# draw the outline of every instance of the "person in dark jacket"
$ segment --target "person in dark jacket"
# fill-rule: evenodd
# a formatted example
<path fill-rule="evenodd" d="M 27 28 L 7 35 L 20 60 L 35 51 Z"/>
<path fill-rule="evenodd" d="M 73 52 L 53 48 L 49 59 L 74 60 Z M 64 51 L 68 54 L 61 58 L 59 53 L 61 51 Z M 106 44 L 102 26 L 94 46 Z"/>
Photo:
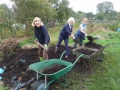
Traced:
<path fill-rule="evenodd" d="M 35 17 L 32 23 L 32 27 L 33 26 L 35 31 L 35 35 L 36 39 L 33 41 L 38 44 L 38 51 L 39 57 L 41 61 L 43 60 L 47 60 L 48 58 L 47 49 L 48 51 L 48 45 L 50 42 L 50 37 L 45 26 L 45 24 L 44 26 L 40 18 L 39 17 Z"/>
<path fill-rule="evenodd" d="M 64 40 L 66 52 L 65 58 L 68 58 L 69 50 L 68 44 L 69 38 L 70 35 L 74 40 L 74 36 L 72 30 L 74 22 L 75 22 L 73 17 L 71 17 L 68 19 L 68 23 L 64 25 L 64 26 L 60 33 L 58 42 L 55 49 L 55 54 L 57 52 L 58 48 L 63 40 Z"/>

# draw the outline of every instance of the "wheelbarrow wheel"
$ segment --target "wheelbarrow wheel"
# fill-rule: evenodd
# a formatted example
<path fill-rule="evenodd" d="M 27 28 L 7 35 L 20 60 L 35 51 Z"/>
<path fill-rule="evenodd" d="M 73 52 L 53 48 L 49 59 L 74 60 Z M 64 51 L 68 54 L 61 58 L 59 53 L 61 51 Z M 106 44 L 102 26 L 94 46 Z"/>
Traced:
<path fill-rule="evenodd" d="M 31 90 L 36 90 L 38 86 L 41 82 L 38 80 L 34 82 L 31 86 Z"/>
<path fill-rule="evenodd" d="M 43 90 L 43 89 L 45 86 L 45 80 L 38 80 L 34 82 L 31 87 L 32 87 L 32 90 Z M 47 87 L 46 90 L 48 90 L 49 87 Z"/>
<path fill-rule="evenodd" d="M 41 80 L 40 82 L 42 82 L 38 85 L 37 90 L 43 90 L 45 86 L 45 80 Z M 48 87 L 44 90 L 48 90 L 49 87 Z"/>

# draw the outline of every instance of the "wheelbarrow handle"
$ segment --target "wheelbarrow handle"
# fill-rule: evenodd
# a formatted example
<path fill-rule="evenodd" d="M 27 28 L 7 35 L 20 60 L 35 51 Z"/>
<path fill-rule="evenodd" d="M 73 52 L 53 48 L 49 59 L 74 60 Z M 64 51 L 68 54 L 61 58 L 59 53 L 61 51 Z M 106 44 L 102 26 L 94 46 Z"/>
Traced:
<path fill-rule="evenodd" d="M 63 56 L 66 52 L 65 50 L 61 55 L 60 57 L 60 61 L 61 60 Z"/>
<path fill-rule="evenodd" d="M 79 55 L 75 61 L 72 66 L 73 67 L 79 59 L 80 58 L 85 54 L 80 54 L 82 55 Z"/>

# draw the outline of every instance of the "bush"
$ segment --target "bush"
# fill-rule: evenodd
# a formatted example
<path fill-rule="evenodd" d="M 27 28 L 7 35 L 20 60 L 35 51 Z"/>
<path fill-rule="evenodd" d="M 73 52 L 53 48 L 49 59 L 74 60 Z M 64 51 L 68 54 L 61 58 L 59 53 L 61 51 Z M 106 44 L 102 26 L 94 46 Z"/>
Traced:
<path fill-rule="evenodd" d="M 119 27 L 118 23 L 115 23 L 111 25 L 108 25 L 110 29 L 110 30 L 115 31 L 119 28 Z"/>

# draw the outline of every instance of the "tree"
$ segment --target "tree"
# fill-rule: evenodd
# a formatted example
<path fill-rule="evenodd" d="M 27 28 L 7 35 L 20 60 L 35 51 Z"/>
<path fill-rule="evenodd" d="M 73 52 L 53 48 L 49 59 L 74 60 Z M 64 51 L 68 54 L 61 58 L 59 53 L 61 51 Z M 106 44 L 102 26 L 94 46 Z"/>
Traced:
<path fill-rule="evenodd" d="M 58 2 L 56 7 L 57 17 L 58 21 L 61 22 L 65 21 L 69 18 L 70 12 L 69 14 L 70 8 L 68 7 L 69 3 L 68 0 L 63 0 L 60 2 L 61 1 Z"/>
<path fill-rule="evenodd" d="M 116 16 L 118 22 L 120 23 L 120 12 L 118 12 L 117 14 L 117 18 Z"/>
<path fill-rule="evenodd" d="M 113 11 L 114 9 L 113 3 L 111 2 L 104 1 L 104 2 L 98 4 L 97 7 L 97 12 L 102 12 L 106 14 L 109 12 Z"/>
<path fill-rule="evenodd" d="M 117 12 L 116 11 L 112 11 L 108 14 L 110 14 L 110 20 L 117 20 Z"/>
<path fill-rule="evenodd" d="M 11 9 L 6 6 L 8 5 L 2 4 L 0 6 L 0 29 L 1 27 L 0 31 L 2 35 L 2 30 L 6 29 L 6 27 L 9 31 L 10 29 L 11 34 L 14 34 L 12 27 L 13 22 L 14 24 L 14 18 L 13 20 L 14 15 L 12 11 L 13 10 L 9 10 Z"/>
<path fill-rule="evenodd" d="M 88 12 L 87 14 L 86 12 L 86 17 L 89 18 L 93 18 L 94 16 L 92 12 Z"/>
<path fill-rule="evenodd" d="M 27 30 L 31 28 L 28 28 L 31 26 L 31 22 L 33 19 L 33 18 L 37 16 L 41 18 L 44 22 L 47 21 L 48 18 L 54 18 L 55 12 L 54 8 L 52 8 L 50 2 L 49 4 L 48 0 L 10 0 L 12 1 L 16 4 L 13 5 L 14 12 L 16 17 L 17 22 L 19 22 L 25 24 L 26 24 L 26 28 Z"/>
<path fill-rule="evenodd" d="M 100 12 L 96 14 L 96 19 L 101 20 L 105 19 L 104 18 L 104 13 L 102 12 Z"/>

